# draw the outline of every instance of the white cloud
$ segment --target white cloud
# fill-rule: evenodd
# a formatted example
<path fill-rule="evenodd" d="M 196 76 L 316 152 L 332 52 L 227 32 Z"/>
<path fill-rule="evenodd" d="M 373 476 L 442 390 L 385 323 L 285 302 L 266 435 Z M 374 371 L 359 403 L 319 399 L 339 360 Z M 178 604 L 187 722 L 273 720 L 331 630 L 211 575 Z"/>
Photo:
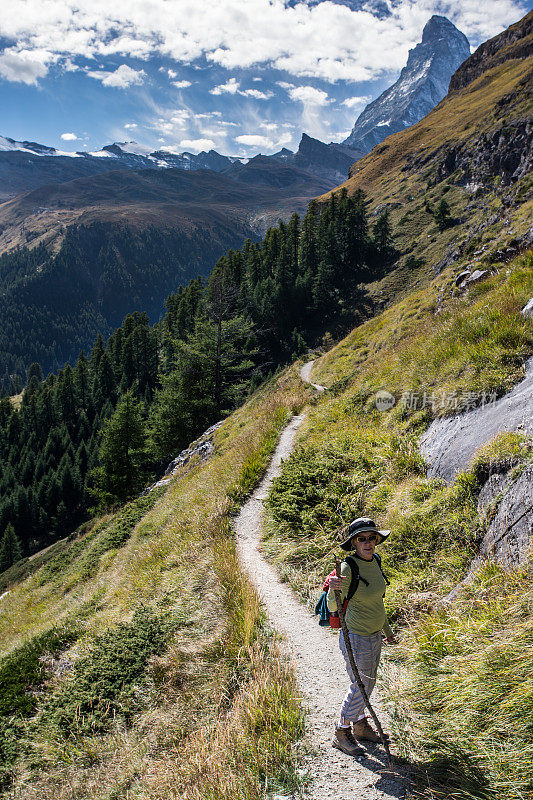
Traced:
<path fill-rule="evenodd" d="M 231 78 L 224 84 L 218 85 L 209 91 L 213 95 L 229 94 L 233 95 L 238 94 L 242 96 L 249 97 L 260 100 L 267 100 L 274 96 L 271 90 L 263 91 L 251 88 L 249 89 L 241 89 L 240 84 L 235 78 Z"/>
<path fill-rule="evenodd" d="M 75 63 L 71 59 L 67 57 L 67 58 L 63 59 L 61 63 L 61 67 L 64 71 L 68 72 L 72 72 L 81 71 L 81 67 Z"/>
<path fill-rule="evenodd" d="M 239 90 L 240 85 L 235 78 L 230 78 L 226 83 L 214 87 L 210 91 L 211 95 L 236 94 Z"/>
<path fill-rule="evenodd" d="M 251 97 L 255 99 L 264 100 L 270 99 L 273 95 L 273 91 L 267 90 L 266 92 L 254 89 L 246 89 L 238 93 L 244 96 Z"/>
<path fill-rule="evenodd" d="M 325 91 L 309 86 L 292 87 L 288 91 L 292 100 L 300 101 L 305 105 L 323 106 L 333 102 Z"/>
<path fill-rule="evenodd" d="M 39 79 L 45 76 L 48 70 L 49 64 L 56 60 L 52 54 L 45 51 L 41 51 L 35 50 L 10 48 L 3 51 L 0 55 L 0 76 L 9 81 L 14 82 L 20 82 L 29 85 L 35 85 Z"/>
<path fill-rule="evenodd" d="M 66 132 L 61 134 L 61 139 L 67 141 L 74 141 L 78 139 L 79 137 L 75 134 Z"/>
<path fill-rule="evenodd" d="M 126 129 L 134 129 L 138 127 L 137 123 L 128 123 L 124 125 L 125 130 Z"/>
<path fill-rule="evenodd" d="M 100 71 L 89 71 L 87 74 L 91 77 L 102 82 L 104 86 L 119 88 L 126 88 L 132 85 L 141 84 L 146 74 L 144 70 L 135 70 L 127 65 L 122 63 L 114 72 L 109 72 L 104 70 Z"/>
<path fill-rule="evenodd" d="M 239 143 L 249 147 L 260 147 L 271 148 L 273 145 L 272 141 L 267 137 L 261 135 L 255 134 L 244 134 L 236 137 L 236 141 Z"/>
<path fill-rule="evenodd" d="M 290 97 L 293 101 L 302 103 L 302 111 L 300 119 L 301 128 L 311 136 L 321 139 L 329 137 L 329 120 L 323 118 L 323 111 L 324 107 L 334 102 L 325 91 L 316 88 L 311 86 L 298 86 L 288 83 L 283 86 L 287 91 Z"/>
<path fill-rule="evenodd" d="M 178 81 L 172 81 L 172 85 L 179 89 L 190 87 L 192 84 L 190 81 L 186 80 L 182 80 Z"/>
<path fill-rule="evenodd" d="M 185 150 L 192 151 L 197 153 L 203 150 L 209 150 L 215 148 L 215 143 L 212 139 L 204 138 L 200 138 L 196 139 L 184 139 L 180 141 L 180 147 L 184 148 Z"/>
<path fill-rule="evenodd" d="M 263 148 L 266 150 L 276 150 L 289 143 L 292 138 L 290 134 L 283 134 L 277 138 L 273 138 L 257 134 L 243 134 L 235 137 L 235 141 L 247 147 L 259 148 Z"/>
<path fill-rule="evenodd" d="M 266 65 L 283 70 L 298 78 L 307 77 L 333 82 L 343 80 L 354 82 L 395 73 L 404 65 L 409 48 L 419 41 L 424 24 L 433 13 L 446 14 L 476 45 L 499 32 L 525 13 L 526 5 L 518 0 L 398 0 L 388 3 L 389 14 L 380 18 L 372 12 L 372 7 L 355 8 L 328 0 L 311 4 L 307 2 L 286 3 L 282 0 L 223 0 L 209 4 L 209 21 L 206 25 L 206 4 L 187 0 L 115 0 L 112 4 L 102 0 L 20 0 L 0 4 L 0 35 L 11 45 L 0 57 L 0 73 L 4 78 L 32 84 L 42 78 L 57 58 L 97 59 L 110 55 L 146 59 L 155 56 L 173 59 L 177 64 L 190 63 L 201 57 L 230 70 Z M 109 85 L 124 86 L 124 80 L 116 76 Z M 44 51 L 53 57 L 44 60 L 35 54 Z"/>
<path fill-rule="evenodd" d="M 350 134 L 352 129 L 348 129 L 350 130 L 338 131 L 332 134 L 332 140 L 336 142 L 339 141 L 344 141 Z"/>
<path fill-rule="evenodd" d="M 365 106 L 370 102 L 371 98 L 370 96 L 354 96 L 346 99 L 342 101 L 341 105 L 345 106 L 351 109 L 357 108 L 361 108 Z"/>

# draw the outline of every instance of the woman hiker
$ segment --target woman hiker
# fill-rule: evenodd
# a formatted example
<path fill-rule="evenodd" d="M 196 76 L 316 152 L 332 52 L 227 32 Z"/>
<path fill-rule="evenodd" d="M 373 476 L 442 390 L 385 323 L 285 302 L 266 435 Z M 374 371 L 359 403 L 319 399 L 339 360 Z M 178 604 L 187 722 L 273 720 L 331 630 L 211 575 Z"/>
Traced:
<path fill-rule="evenodd" d="M 346 551 L 350 551 L 350 557 L 355 558 L 359 571 L 359 583 L 345 610 L 345 617 L 355 660 L 362 681 L 369 697 L 374 687 L 381 653 L 382 631 L 388 643 L 395 643 L 395 639 L 387 620 L 383 602 L 386 586 L 386 580 L 382 572 L 379 557 L 375 557 L 375 547 L 389 537 L 390 531 L 377 529 L 374 521 L 368 518 L 357 518 L 350 524 L 347 538 L 339 545 Z M 380 738 L 367 721 L 364 711 L 364 702 L 350 665 L 342 629 L 339 632 L 339 645 L 345 659 L 348 673 L 351 682 L 340 711 L 340 716 L 332 742 L 333 746 L 351 755 L 363 754 L 364 750 L 358 746 L 357 741 L 378 742 Z M 349 590 L 352 573 L 349 563 L 342 561 L 340 578 L 331 577 L 327 598 L 329 612 L 338 611 L 333 591 L 339 590 L 344 602 Z"/>

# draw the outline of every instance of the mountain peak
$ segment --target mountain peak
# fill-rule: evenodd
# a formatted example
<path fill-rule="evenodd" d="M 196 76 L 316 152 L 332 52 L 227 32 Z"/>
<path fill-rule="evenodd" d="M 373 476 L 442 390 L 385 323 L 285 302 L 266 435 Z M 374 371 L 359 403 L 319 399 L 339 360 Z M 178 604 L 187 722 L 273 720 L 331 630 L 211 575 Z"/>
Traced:
<path fill-rule="evenodd" d="M 420 120 L 446 96 L 451 76 L 470 54 L 468 38 L 445 16 L 433 15 L 424 26 L 421 41 L 410 51 L 407 63 L 396 82 L 365 108 L 357 120 L 350 135 L 343 143 L 366 153 L 388 136 L 414 124 Z"/>
<path fill-rule="evenodd" d="M 428 21 L 424 27 L 422 35 L 422 39 L 421 43 L 424 44 L 437 40 L 445 36 L 458 36 L 464 39 L 467 39 L 462 32 L 458 30 L 454 24 L 446 17 L 438 15 L 433 15 Z"/>

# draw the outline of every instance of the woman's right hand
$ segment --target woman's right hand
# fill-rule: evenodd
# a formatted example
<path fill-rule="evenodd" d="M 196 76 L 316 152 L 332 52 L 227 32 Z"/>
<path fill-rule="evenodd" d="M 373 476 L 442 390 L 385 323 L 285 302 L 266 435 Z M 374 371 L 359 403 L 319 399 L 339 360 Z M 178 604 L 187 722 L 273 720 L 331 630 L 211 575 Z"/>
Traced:
<path fill-rule="evenodd" d="M 329 586 L 333 591 L 340 591 L 342 587 L 342 581 L 346 579 L 347 576 L 344 576 L 340 577 L 333 577 L 330 579 Z"/>

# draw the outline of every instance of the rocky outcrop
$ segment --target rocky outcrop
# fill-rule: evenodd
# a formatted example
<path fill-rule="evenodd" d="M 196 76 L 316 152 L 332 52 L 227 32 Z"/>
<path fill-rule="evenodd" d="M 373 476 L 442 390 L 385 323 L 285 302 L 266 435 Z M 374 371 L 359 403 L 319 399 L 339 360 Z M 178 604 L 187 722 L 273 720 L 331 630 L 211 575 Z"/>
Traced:
<path fill-rule="evenodd" d="M 478 48 L 456 71 L 451 78 L 448 91 L 452 92 L 462 89 L 475 80 L 487 71 L 511 59 L 524 59 L 531 55 L 533 44 L 533 10 L 521 20 L 490 40 L 482 44 Z"/>
<path fill-rule="evenodd" d="M 521 311 L 521 314 L 529 318 L 529 319 L 533 319 L 533 296 L 527 303 Z"/>
<path fill-rule="evenodd" d="M 209 428 L 196 440 L 185 449 L 168 465 L 163 478 L 153 484 L 144 490 L 140 495 L 143 496 L 158 488 L 168 485 L 175 474 L 195 457 L 201 461 L 207 460 L 214 450 L 213 438 L 214 432 L 223 424 L 222 420 Z"/>
<path fill-rule="evenodd" d="M 408 60 L 397 81 L 364 109 L 358 118 L 350 135 L 343 144 L 367 153 L 390 134 L 403 130 L 419 121 L 446 96 L 451 75 L 470 54 L 470 48 L 467 38 L 445 17 L 433 15 L 424 28 L 421 42 L 409 52 Z"/>
<path fill-rule="evenodd" d="M 459 169 L 462 174 L 457 182 L 462 185 L 471 185 L 482 186 L 490 183 L 494 188 L 494 178 L 499 177 L 501 185 L 506 186 L 529 174 L 533 168 L 533 125 L 531 119 L 517 119 L 481 136 L 447 149 L 437 170 L 438 181 L 443 180 Z"/>
<path fill-rule="evenodd" d="M 421 438 L 421 451 L 428 463 L 428 476 L 442 478 L 448 483 L 452 482 L 458 473 L 467 468 L 473 456 L 481 446 L 488 443 L 500 432 L 522 430 L 533 433 L 533 357 L 526 364 L 526 376 L 513 390 L 497 400 L 493 398 L 488 390 L 485 396 L 472 398 L 472 402 L 477 404 L 483 402 L 481 406 L 454 416 L 434 420 Z"/>

